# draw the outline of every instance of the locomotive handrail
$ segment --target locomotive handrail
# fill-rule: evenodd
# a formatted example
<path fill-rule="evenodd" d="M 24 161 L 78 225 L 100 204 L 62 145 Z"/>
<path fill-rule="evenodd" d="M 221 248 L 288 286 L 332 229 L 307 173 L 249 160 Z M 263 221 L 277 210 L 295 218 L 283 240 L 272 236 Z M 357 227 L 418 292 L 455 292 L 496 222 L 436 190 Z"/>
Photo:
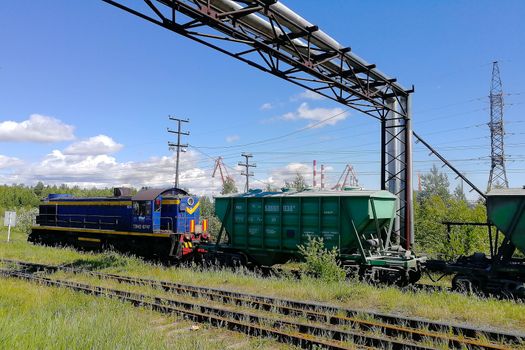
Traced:
<path fill-rule="evenodd" d="M 51 217 L 51 220 L 47 220 L 46 225 L 58 226 L 59 223 L 65 223 L 69 224 L 68 227 L 71 227 L 71 224 L 80 224 L 84 226 L 89 225 L 98 225 L 98 229 L 101 229 L 102 225 L 108 226 L 112 225 L 115 226 L 119 224 L 119 220 L 123 216 L 105 215 L 100 215 L 78 214 L 38 214 L 37 218 L 44 216 Z M 100 218 L 110 218 L 114 219 L 114 222 L 102 222 Z M 98 218 L 98 222 L 86 221 L 86 218 Z M 82 218 L 82 221 L 71 220 L 72 217 L 77 217 Z M 68 220 L 62 220 L 58 217 L 68 217 Z M 40 224 L 42 222 L 37 222 Z"/>
<path fill-rule="evenodd" d="M 119 223 L 117 222 L 100 222 L 100 219 L 99 222 L 80 221 L 66 220 L 56 220 L 60 223 L 65 223 L 72 224 L 70 223 L 83 224 L 98 224 L 99 226 L 102 225 L 116 225 Z"/>
<path fill-rule="evenodd" d="M 37 216 L 76 216 L 93 217 L 97 217 L 114 218 L 121 218 L 122 216 L 101 215 L 93 215 L 75 214 L 40 214 Z"/>
<path fill-rule="evenodd" d="M 162 220 L 163 219 L 168 219 L 171 223 L 171 227 L 170 229 L 170 224 L 168 221 L 168 230 L 174 231 L 174 225 L 173 218 L 171 217 L 163 217 L 159 218 Z M 162 227 L 162 224 L 161 225 Z"/>

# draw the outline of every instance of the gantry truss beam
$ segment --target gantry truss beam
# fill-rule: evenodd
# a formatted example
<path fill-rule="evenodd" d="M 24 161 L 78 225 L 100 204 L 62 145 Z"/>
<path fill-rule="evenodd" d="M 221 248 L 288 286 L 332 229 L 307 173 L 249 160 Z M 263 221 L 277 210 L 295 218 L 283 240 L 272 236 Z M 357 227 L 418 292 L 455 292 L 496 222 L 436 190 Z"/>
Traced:
<path fill-rule="evenodd" d="M 350 48 L 342 46 L 318 28 L 275 0 L 102 0 L 110 4 L 148 21 L 233 57 L 263 71 L 274 75 L 373 117 L 381 121 L 382 158 L 381 187 L 398 195 L 400 199 L 396 229 L 407 248 L 412 240 L 411 144 L 410 107 L 410 94 L 414 91 L 402 88 L 396 81 L 377 70 L 375 65 L 366 62 L 352 53 Z"/>

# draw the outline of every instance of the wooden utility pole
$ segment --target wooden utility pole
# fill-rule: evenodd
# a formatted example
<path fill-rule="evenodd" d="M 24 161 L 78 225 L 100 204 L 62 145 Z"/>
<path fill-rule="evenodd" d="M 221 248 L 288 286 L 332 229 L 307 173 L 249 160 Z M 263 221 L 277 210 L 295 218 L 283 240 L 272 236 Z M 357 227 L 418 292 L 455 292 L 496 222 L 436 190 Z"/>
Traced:
<path fill-rule="evenodd" d="M 174 184 L 175 188 L 179 188 L 179 172 L 180 152 L 186 152 L 186 148 L 188 147 L 188 144 L 181 144 L 181 135 L 187 136 L 191 133 L 187 132 L 181 132 L 181 123 L 188 123 L 190 119 L 181 119 L 169 116 L 169 120 L 177 121 L 177 130 L 172 130 L 168 128 L 167 131 L 171 133 L 177 134 L 177 143 L 168 142 L 169 150 L 176 150 L 176 160 L 175 179 Z"/>
<path fill-rule="evenodd" d="M 250 172 L 250 167 L 256 167 L 256 164 L 249 164 L 249 158 L 253 158 L 253 155 L 249 153 L 242 153 L 241 156 L 245 157 L 245 163 L 239 162 L 238 165 L 243 167 L 246 169 L 240 173 L 244 176 L 246 177 L 245 192 L 248 192 L 249 188 L 249 177 L 254 176 L 253 172 Z"/>

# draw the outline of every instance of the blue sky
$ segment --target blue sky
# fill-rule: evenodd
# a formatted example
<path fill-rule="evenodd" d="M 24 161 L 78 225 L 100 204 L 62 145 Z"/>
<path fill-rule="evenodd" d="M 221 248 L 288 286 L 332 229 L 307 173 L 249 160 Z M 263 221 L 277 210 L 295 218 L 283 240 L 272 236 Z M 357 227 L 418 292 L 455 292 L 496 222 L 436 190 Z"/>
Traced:
<path fill-rule="evenodd" d="M 344 106 L 318 98 L 285 81 L 256 70 L 243 63 L 114 8 L 98 0 L 78 1 L 55 0 L 46 2 L 22 1 L 0 3 L 0 183 L 24 182 L 69 183 L 83 186 L 156 185 L 170 184 L 173 171 L 173 154 L 168 150 L 167 141 L 173 139 L 165 127 L 175 127 L 167 115 L 189 118 L 191 122 L 184 127 L 192 133 L 186 140 L 192 146 L 183 158 L 182 185 L 200 193 L 216 193 L 221 181 L 211 178 L 214 157 L 223 156 L 231 174 L 241 172 L 236 167 L 241 152 L 252 152 L 257 165 L 254 186 L 264 186 L 264 181 L 279 186 L 298 171 L 311 178 L 311 160 L 326 165 L 328 185 L 334 185 L 346 163 L 352 164 L 365 188 L 379 187 L 379 126 L 376 120 L 351 110 L 336 122 L 263 143 L 257 141 L 289 134 L 321 119 L 345 110 Z M 341 0 L 311 1 L 288 0 L 283 3 L 323 30 L 405 86 L 416 85 L 413 100 L 414 129 L 463 171 L 481 188 L 485 189 L 489 168 L 488 98 L 492 60 L 499 60 L 505 95 L 506 148 L 510 186 L 524 186 L 525 162 L 525 71 L 522 64 L 525 60 L 525 1 L 345 1 Z M 422 146 L 415 145 L 415 173 L 425 173 L 435 161 Z"/>

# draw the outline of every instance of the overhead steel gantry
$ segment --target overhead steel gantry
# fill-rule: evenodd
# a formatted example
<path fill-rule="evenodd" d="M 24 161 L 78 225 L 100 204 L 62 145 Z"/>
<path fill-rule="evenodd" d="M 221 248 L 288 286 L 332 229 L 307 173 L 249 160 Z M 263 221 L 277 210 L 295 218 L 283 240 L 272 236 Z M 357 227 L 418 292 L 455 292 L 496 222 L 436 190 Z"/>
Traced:
<path fill-rule="evenodd" d="M 401 242 L 408 250 L 413 242 L 413 233 L 411 112 L 410 99 L 413 88 L 409 91 L 396 83 L 396 79 L 387 76 L 353 53 L 349 47 L 344 47 L 318 28 L 279 2 L 269 0 L 102 0 L 150 22 L 217 50 L 261 70 L 272 74 L 378 119 L 381 124 L 381 187 L 399 196 L 398 214 L 395 223 L 395 231 L 399 234 Z"/>

